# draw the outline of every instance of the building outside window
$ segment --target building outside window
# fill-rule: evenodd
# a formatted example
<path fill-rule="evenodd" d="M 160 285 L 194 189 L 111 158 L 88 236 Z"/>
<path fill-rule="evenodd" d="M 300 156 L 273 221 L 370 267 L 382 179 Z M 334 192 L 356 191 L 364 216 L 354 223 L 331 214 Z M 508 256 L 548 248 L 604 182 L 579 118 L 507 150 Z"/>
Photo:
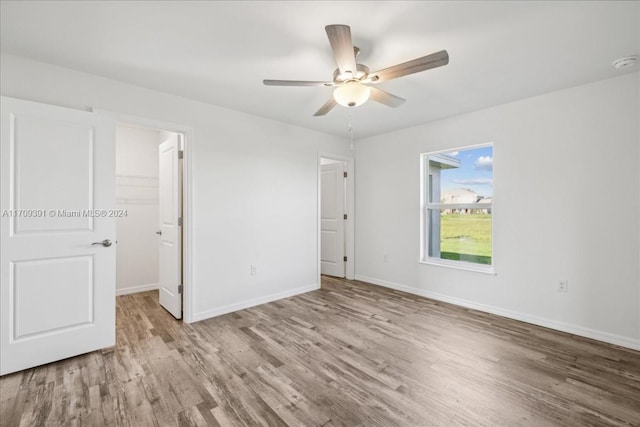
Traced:
<path fill-rule="evenodd" d="M 421 261 L 426 263 L 457 267 L 493 273 L 493 242 L 492 229 L 493 207 L 493 144 L 486 144 L 476 146 L 422 154 L 422 201 L 421 224 L 422 236 Z"/>

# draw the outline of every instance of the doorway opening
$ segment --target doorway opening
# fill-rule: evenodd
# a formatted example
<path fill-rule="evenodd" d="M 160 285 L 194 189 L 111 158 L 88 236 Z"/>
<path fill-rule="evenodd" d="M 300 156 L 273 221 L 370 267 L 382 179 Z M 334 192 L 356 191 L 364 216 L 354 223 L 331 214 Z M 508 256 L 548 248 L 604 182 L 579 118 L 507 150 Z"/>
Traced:
<path fill-rule="evenodd" d="M 116 128 L 116 190 L 116 210 L 119 214 L 116 218 L 116 295 L 158 290 L 160 304 L 176 319 L 182 319 L 183 315 L 184 261 L 183 242 L 184 238 L 183 187 L 185 134 L 162 128 L 145 126 L 120 121 Z"/>
<path fill-rule="evenodd" d="M 353 158 L 321 153 L 318 160 L 318 229 L 319 257 L 318 266 L 319 276 L 324 275 L 350 279 L 354 279 L 354 197 Z"/>

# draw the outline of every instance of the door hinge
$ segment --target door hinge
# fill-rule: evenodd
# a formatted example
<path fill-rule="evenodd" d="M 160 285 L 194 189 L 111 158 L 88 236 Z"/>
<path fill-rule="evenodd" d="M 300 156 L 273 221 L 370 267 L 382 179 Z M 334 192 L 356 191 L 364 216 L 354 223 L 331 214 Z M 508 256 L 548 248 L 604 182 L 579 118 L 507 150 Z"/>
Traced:
<path fill-rule="evenodd" d="M 182 284 L 178 286 L 178 293 L 181 294 L 183 293 L 183 286 Z"/>
<path fill-rule="evenodd" d="M 344 178 L 347 178 L 348 176 L 347 170 L 346 172 L 345 170 L 343 174 Z"/>
<path fill-rule="evenodd" d="M 184 151 L 183 150 L 179 150 L 178 153 L 178 159 L 183 159 L 184 155 Z"/>
<path fill-rule="evenodd" d="M 184 218 L 180 217 L 178 219 L 178 226 L 183 226 L 183 219 Z"/>
<path fill-rule="evenodd" d="M 344 214 L 344 220 L 347 220 L 348 219 L 348 215 L 346 214 Z"/>
<path fill-rule="evenodd" d="M 347 256 L 344 256 L 344 262 L 347 262 L 348 258 L 347 260 Z"/>

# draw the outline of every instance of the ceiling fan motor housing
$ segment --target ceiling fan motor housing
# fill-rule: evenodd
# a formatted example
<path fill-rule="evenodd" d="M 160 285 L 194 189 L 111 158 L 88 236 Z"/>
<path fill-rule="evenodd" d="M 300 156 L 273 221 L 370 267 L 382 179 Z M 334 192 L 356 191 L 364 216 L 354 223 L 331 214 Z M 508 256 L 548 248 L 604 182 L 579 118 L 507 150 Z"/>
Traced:
<path fill-rule="evenodd" d="M 341 74 L 339 69 L 336 69 L 333 74 L 333 81 L 336 83 L 340 83 L 351 80 L 361 80 L 367 77 L 369 73 L 369 68 L 362 64 L 356 64 L 357 70 L 354 76 L 353 74 L 350 75 L 345 75 Z"/>

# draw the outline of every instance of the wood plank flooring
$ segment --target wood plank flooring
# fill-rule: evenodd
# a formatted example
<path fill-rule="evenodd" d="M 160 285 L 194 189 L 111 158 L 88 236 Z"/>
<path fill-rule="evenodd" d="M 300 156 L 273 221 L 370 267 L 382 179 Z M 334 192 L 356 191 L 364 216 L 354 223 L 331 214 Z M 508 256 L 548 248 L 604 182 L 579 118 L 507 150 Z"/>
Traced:
<path fill-rule="evenodd" d="M 158 304 L 156 291 L 117 297 L 117 347 L 99 351 L 0 378 L 0 425 L 7 426 L 241 426 L 245 425 L 294 426 L 640 426 L 640 352 L 633 351 L 355 281 L 324 278 L 321 290 L 189 325 L 173 319 Z"/>

